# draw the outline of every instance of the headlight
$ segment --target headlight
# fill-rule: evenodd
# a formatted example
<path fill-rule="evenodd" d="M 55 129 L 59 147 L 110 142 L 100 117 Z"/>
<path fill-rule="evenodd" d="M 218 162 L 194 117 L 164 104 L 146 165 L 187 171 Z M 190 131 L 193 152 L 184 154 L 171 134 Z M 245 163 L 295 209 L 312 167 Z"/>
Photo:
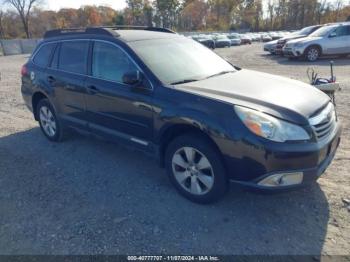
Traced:
<path fill-rule="evenodd" d="M 292 141 L 308 140 L 311 138 L 304 128 L 276 118 L 261 112 L 243 107 L 239 106 L 234 106 L 235 110 L 237 114 L 242 121 L 248 129 L 252 132 L 257 135 L 273 141 L 279 142 Z"/>

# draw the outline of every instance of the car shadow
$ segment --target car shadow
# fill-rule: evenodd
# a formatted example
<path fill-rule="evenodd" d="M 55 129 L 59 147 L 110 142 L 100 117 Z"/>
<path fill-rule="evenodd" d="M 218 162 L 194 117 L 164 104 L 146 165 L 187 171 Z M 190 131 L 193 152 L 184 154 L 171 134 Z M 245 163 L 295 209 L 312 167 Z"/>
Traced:
<path fill-rule="evenodd" d="M 73 134 L 65 143 L 52 143 L 47 141 L 37 127 L 29 130 L 0 138 L 0 191 L 2 196 L 0 200 L 0 254 L 180 254 L 280 254 L 284 255 L 299 254 L 321 255 L 329 218 L 329 208 L 326 196 L 318 184 L 305 189 L 287 193 L 270 195 L 251 193 L 233 185 L 224 200 L 208 205 L 200 205 L 192 203 L 178 195 L 170 184 L 164 170 L 158 167 L 156 161 L 140 152 L 117 145 Z"/>

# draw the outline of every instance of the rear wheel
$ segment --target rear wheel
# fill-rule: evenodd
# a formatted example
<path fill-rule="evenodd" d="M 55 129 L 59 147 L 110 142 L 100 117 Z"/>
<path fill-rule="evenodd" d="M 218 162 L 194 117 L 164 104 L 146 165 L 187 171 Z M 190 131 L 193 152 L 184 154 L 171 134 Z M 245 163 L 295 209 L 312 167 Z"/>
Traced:
<path fill-rule="evenodd" d="M 48 99 L 44 99 L 40 100 L 37 106 L 37 116 L 39 121 L 40 127 L 45 136 L 51 141 L 57 142 L 62 140 L 64 136 L 65 132 L 64 131 L 63 126 L 58 119 L 56 115 L 55 111 L 53 107 L 50 103 Z"/>
<path fill-rule="evenodd" d="M 307 48 L 307 50 L 306 50 L 304 55 L 306 60 L 310 62 L 314 62 L 315 61 L 320 57 L 321 53 L 320 48 L 319 48 L 315 46 L 310 46 L 312 47 Z"/>
<path fill-rule="evenodd" d="M 226 193 L 228 186 L 225 169 L 224 167 L 218 151 L 207 138 L 196 135 L 185 135 L 177 138 L 171 142 L 166 151 L 165 162 L 167 172 L 171 181 L 178 191 L 185 197 L 191 201 L 204 204 L 213 202 L 218 200 Z"/>

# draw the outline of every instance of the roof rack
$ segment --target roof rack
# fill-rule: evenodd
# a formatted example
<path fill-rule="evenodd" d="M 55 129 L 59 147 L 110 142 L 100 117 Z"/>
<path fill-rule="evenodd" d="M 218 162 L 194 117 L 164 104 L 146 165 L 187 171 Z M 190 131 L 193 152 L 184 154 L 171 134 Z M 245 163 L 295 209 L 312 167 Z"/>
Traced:
<path fill-rule="evenodd" d="M 97 27 L 77 28 L 57 29 L 48 31 L 44 34 L 44 38 L 48 38 L 61 36 L 68 35 L 84 34 L 99 35 L 110 36 L 115 37 L 119 37 L 120 35 L 115 31 L 118 30 L 138 30 L 153 31 L 158 32 L 171 33 L 175 34 L 175 32 L 169 29 L 165 28 L 156 27 L 136 26 L 108 26 L 104 27 Z"/>
<path fill-rule="evenodd" d="M 48 38 L 62 36 L 68 35 L 85 34 L 92 34 L 103 35 L 108 36 L 117 37 L 120 35 L 108 28 L 99 28 L 89 27 L 87 28 L 77 28 L 57 29 L 48 31 L 44 34 L 44 38 Z"/>
<path fill-rule="evenodd" d="M 159 27 L 140 26 L 135 26 L 123 25 L 116 25 L 118 26 L 106 27 L 103 28 L 109 28 L 115 30 L 140 30 L 153 31 L 158 32 L 171 33 L 175 34 L 177 33 L 171 30 L 171 29 Z"/>

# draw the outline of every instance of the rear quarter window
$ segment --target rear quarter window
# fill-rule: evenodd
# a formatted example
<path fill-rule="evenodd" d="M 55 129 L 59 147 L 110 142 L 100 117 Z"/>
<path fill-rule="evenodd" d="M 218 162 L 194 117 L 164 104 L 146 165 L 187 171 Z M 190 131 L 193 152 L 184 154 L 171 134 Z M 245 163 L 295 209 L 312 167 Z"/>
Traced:
<path fill-rule="evenodd" d="M 86 74 L 87 70 L 89 41 L 73 41 L 71 42 L 63 42 L 61 45 L 60 51 L 59 64 L 58 68 L 67 72 L 82 74 Z"/>
<path fill-rule="evenodd" d="M 50 58 L 53 51 L 56 45 L 57 44 L 46 44 L 41 47 L 40 47 L 38 51 L 35 55 L 33 59 L 34 64 L 35 64 L 41 67 L 47 67 L 50 61 Z"/>

